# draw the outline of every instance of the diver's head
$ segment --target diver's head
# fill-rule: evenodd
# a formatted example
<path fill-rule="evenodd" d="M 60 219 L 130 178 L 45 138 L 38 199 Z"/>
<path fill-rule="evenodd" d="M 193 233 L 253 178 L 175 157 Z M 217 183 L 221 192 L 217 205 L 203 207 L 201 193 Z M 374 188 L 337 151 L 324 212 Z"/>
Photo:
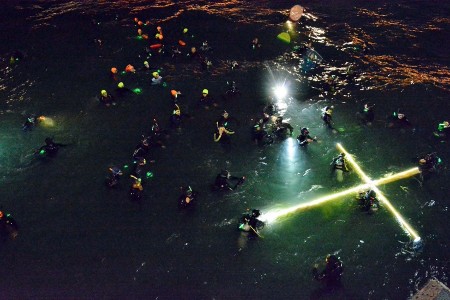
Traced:
<path fill-rule="evenodd" d="M 365 110 L 369 110 L 373 108 L 375 105 L 375 104 L 369 102 L 364 104 L 364 108 Z"/>
<path fill-rule="evenodd" d="M 301 129 L 301 133 L 305 135 L 308 134 L 309 134 L 309 132 L 308 128 L 305 127 Z"/>
<path fill-rule="evenodd" d="M 2 219 L 4 215 L 2 211 L 0 211 L 0 219 Z"/>
<path fill-rule="evenodd" d="M 283 117 L 279 116 L 281 117 L 277 117 L 275 121 L 276 124 L 281 124 L 283 120 Z"/>
<path fill-rule="evenodd" d="M 225 177 L 227 177 L 227 179 L 230 175 L 229 171 L 225 170 L 221 170 L 220 176 Z"/>
<path fill-rule="evenodd" d="M 152 73 L 152 75 L 154 78 L 158 78 L 159 77 L 159 73 L 155 71 L 155 72 Z"/>
<path fill-rule="evenodd" d="M 402 111 L 404 110 L 398 110 L 397 115 L 398 119 L 403 119 L 405 116 L 404 112 Z"/>
<path fill-rule="evenodd" d="M 150 67 L 148 61 L 144 61 L 144 65 L 147 69 L 148 68 Z"/>
<path fill-rule="evenodd" d="M 117 74 L 118 72 L 117 68 L 113 67 L 111 69 L 111 73 L 113 74 Z"/>
<path fill-rule="evenodd" d="M 172 90 L 170 91 L 172 96 L 175 97 L 177 97 L 178 93 L 176 90 Z"/>
<path fill-rule="evenodd" d="M 207 96 L 209 92 L 208 89 L 203 89 L 202 94 L 203 96 Z"/>
<path fill-rule="evenodd" d="M 427 159 L 422 158 L 419 160 L 419 164 L 421 165 L 425 165 L 427 161 L 425 160 Z"/>
<path fill-rule="evenodd" d="M 448 121 L 444 121 L 442 124 L 444 125 L 444 128 L 449 128 L 450 127 L 450 123 Z"/>
<path fill-rule="evenodd" d="M 261 214 L 260 215 L 260 210 L 254 209 L 252 211 L 252 216 L 256 218 L 260 216 Z"/>
<path fill-rule="evenodd" d="M 197 49 L 196 51 L 196 47 L 191 47 L 191 51 L 190 49 L 191 53 L 192 54 L 196 53 Z"/>
<path fill-rule="evenodd" d="M 330 115 L 332 114 L 333 110 L 333 106 L 327 106 L 324 108 L 324 112 Z"/>
<path fill-rule="evenodd" d="M 101 94 L 103 97 L 107 97 L 108 95 L 106 90 L 101 90 Z"/>
<path fill-rule="evenodd" d="M 222 115 L 224 118 L 228 118 L 229 115 L 227 111 L 224 110 L 222 114 Z"/>
<path fill-rule="evenodd" d="M 118 88 L 122 89 L 123 87 L 124 89 L 124 83 L 123 82 L 119 82 L 118 84 Z"/>

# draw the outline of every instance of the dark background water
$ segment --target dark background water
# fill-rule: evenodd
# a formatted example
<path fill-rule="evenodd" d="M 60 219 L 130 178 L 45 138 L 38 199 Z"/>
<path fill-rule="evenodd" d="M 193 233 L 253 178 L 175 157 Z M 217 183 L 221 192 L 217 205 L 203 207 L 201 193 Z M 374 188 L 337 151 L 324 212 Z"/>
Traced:
<path fill-rule="evenodd" d="M 286 22 L 290 7 L 296 3 L 289 1 L 113 1 L 97 3 L 58 1 L 3 1 L 1 13 L 0 126 L 1 208 L 14 216 L 21 226 L 18 239 L 1 243 L 0 298 L 99 298 L 218 299 L 242 298 L 261 299 L 295 298 L 352 299 L 406 299 L 431 278 L 437 278 L 448 285 L 448 178 L 449 143 L 440 143 L 431 136 L 436 124 L 449 117 L 449 55 L 445 45 L 449 37 L 448 1 L 361 2 L 343 1 L 306 1 L 302 4 L 310 14 L 289 30 L 293 39 L 289 46 L 276 39 L 277 34 L 288 29 Z M 351 195 L 268 224 L 262 232 L 264 239 L 246 241 L 235 228 L 239 217 L 248 208 L 260 208 L 263 212 L 304 202 L 360 183 L 355 173 L 339 185 L 329 173 L 329 162 L 337 153 L 335 142 L 341 142 L 373 179 L 417 165 L 412 158 L 423 152 L 438 151 L 444 162 L 440 174 L 423 185 L 414 177 L 379 187 L 425 241 L 423 252 L 414 254 L 409 247 L 411 240 L 386 208 L 371 217 L 360 212 Z M 155 149 L 150 156 L 157 162 L 147 165 L 155 177 L 144 181 L 145 198 L 142 210 L 128 200 L 128 174 L 122 178 L 120 189 L 108 191 L 103 184 L 109 166 L 131 164 L 131 154 L 142 133 L 148 131 L 155 115 L 166 128 L 172 108 L 169 92 L 173 88 L 182 91 L 181 108 L 193 118 L 184 121 L 181 131 L 170 130 L 166 149 Z M 281 114 L 295 127 L 294 137 L 304 125 L 322 141 L 302 151 L 291 138 L 260 149 L 250 141 L 250 127 L 272 95 L 272 86 L 285 81 L 290 93 L 279 105 Z M 147 58 L 146 41 L 136 39 L 135 17 L 151 22 L 143 31 L 153 36 L 156 26 L 162 26 L 169 46 L 181 38 L 198 48 L 205 39 L 214 47 L 211 71 L 202 72 L 198 63 L 188 59 L 154 55 Z M 95 98 L 101 89 L 112 91 L 117 83 L 108 75 L 111 67 L 124 68 L 129 62 L 139 69 L 145 59 L 163 74 L 168 86 L 150 86 L 150 74 L 142 72 L 120 77 L 129 88 L 140 87 L 144 93 L 126 97 L 114 107 L 99 106 Z M 311 268 L 329 253 L 336 253 L 344 261 L 345 271 L 341 289 L 329 292 L 311 278 Z M 214 123 L 224 108 L 238 120 L 230 148 L 212 142 Z M 249 178 L 239 190 L 225 195 L 212 192 L 209 186 L 222 168 Z M 325 61 L 306 77 L 299 69 L 300 58 L 293 47 L 310 40 Z M 31 154 L 50 135 L 58 142 L 72 143 L 50 161 L 39 161 Z M 415 131 L 401 132 L 385 128 L 384 118 L 402 106 L 415 126 Z M 189 184 L 200 193 L 195 211 L 186 212 L 177 210 L 178 187 Z M 375 103 L 376 121 L 370 128 L 360 126 L 354 116 L 366 100 Z M 20 127 L 29 113 L 43 114 L 55 122 L 26 133 Z M 320 110 L 329 104 L 335 105 L 334 118 L 341 131 L 335 135 L 322 126 Z M 204 87 L 218 100 L 219 107 L 208 110 L 196 108 L 195 103 Z M 226 102 L 221 100 L 228 80 L 235 80 L 243 95 Z M 356 37 L 371 45 L 366 53 L 345 50 L 343 45 Z M 338 94 L 326 93 L 326 79 L 336 74 Z M 9 53 L 18 49 L 27 54 L 24 59 L 10 66 Z M 350 62 L 357 73 L 352 80 L 342 74 Z M 249 49 L 252 38 L 259 37 L 262 47 L 256 51 Z M 233 72 L 226 60 L 237 60 L 241 67 Z M 188 37 L 181 35 L 184 27 L 189 29 Z M 102 46 L 94 42 L 101 38 Z"/>

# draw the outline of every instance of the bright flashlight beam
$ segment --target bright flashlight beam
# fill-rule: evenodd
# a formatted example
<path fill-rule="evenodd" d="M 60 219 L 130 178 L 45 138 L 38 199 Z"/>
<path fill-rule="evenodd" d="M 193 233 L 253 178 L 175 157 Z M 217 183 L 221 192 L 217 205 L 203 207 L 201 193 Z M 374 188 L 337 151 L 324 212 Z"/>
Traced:
<path fill-rule="evenodd" d="M 368 183 L 359 185 L 355 187 L 336 193 L 330 194 L 308 202 L 299 204 L 294 206 L 283 209 L 273 210 L 270 211 L 261 215 L 260 219 L 265 222 L 270 223 L 281 217 L 297 211 L 315 206 L 331 200 L 364 190 L 365 190 L 374 185 L 381 185 L 385 184 L 402 179 L 413 176 L 419 173 L 418 168 L 413 168 L 408 170 L 385 177 L 374 181 L 370 184 Z"/>
<path fill-rule="evenodd" d="M 374 192 L 376 192 L 377 196 L 384 204 L 394 215 L 406 231 L 408 233 L 415 239 L 420 238 L 416 231 L 408 224 L 400 214 L 392 205 L 390 202 L 381 192 L 376 186 L 376 183 L 369 178 L 361 169 L 353 158 L 343 147 L 340 143 L 337 143 L 337 147 L 340 152 L 344 153 L 347 160 L 352 166 L 358 175 L 371 187 Z M 419 173 L 418 168 L 414 168 L 417 169 L 415 174 Z"/>

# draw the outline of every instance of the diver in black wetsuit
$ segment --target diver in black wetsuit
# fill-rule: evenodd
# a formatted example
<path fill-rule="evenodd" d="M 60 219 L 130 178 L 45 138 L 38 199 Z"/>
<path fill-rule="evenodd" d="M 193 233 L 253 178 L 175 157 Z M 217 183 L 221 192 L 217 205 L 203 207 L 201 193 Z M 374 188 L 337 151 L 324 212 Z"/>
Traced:
<path fill-rule="evenodd" d="M 357 198 L 358 201 L 360 206 L 361 206 L 362 210 L 367 212 L 370 214 L 378 210 L 379 206 L 379 201 L 377 198 L 376 192 L 371 189 L 368 190 L 364 192 L 360 192 Z"/>
<path fill-rule="evenodd" d="M 178 201 L 179 208 L 192 208 L 196 201 L 193 201 L 196 199 L 197 193 L 198 192 L 193 191 L 191 187 L 189 186 L 183 189 L 183 193 L 179 196 Z"/>
<path fill-rule="evenodd" d="M 39 124 L 39 122 L 44 120 L 46 118 L 42 116 L 38 117 L 36 117 L 36 116 L 32 114 L 33 115 L 28 116 L 23 125 L 22 126 L 22 130 L 25 131 L 30 131 Z"/>
<path fill-rule="evenodd" d="M 424 181 L 428 180 L 432 175 L 436 173 L 438 169 L 438 165 L 443 161 L 438 157 L 436 152 L 432 152 L 434 153 L 429 153 L 425 155 L 420 156 L 419 159 L 419 168 L 420 172 L 421 180 Z"/>
<path fill-rule="evenodd" d="M 151 146 L 158 146 L 162 148 L 166 148 L 166 147 L 163 142 L 163 139 L 167 134 L 166 130 L 162 129 L 159 125 L 159 124 L 155 118 L 154 117 L 152 125 L 150 136 L 146 138 L 150 141 Z"/>
<path fill-rule="evenodd" d="M 132 175 L 129 176 L 134 179 L 134 180 L 130 188 L 129 194 L 131 202 L 137 202 L 139 205 L 140 206 L 142 205 L 143 191 L 143 187 L 141 183 L 141 178 L 136 177 Z"/>
<path fill-rule="evenodd" d="M 264 125 L 264 121 L 261 119 L 256 122 L 256 123 L 252 128 L 252 140 L 258 145 L 267 145 L 273 143 L 273 138 L 266 130 Z"/>
<path fill-rule="evenodd" d="M 450 138 L 450 124 L 448 121 L 444 121 L 444 122 L 438 124 L 438 126 L 437 131 L 436 131 L 432 134 L 435 134 L 433 135 L 439 138 L 443 141 Z"/>
<path fill-rule="evenodd" d="M 331 164 L 330 164 L 332 167 L 332 169 L 336 176 L 336 178 L 338 182 L 342 182 L 343 180 L 343 173 L 345 172 L 349 172 L 349 170 L 347 166 L 345 155 L 345 153 L 342 153 L 339 155 L 335 158 L 334 157 Z"/>
<path fill-rule="evenodd" d="M 314 138 L 309 135 L 310 132 L 309 132 L 308 128 L 305 127 L 301 129 L 301 133 L 300 134 L 297 138 L 298 142 L 300 146 L 305 147 L 310 143 L 311 143 L 318 140 L 317 139 L 315 136 Z"/>
<path fill-rule="evenodd" d="M 52 138 L 47 137 L 45 140 L 45 142 L 46 144 L 38 149 L 35 153 L 37 154 L 44 155 L 48 157 L 53 157 L 57 154 L 60 147 L 64 147 L 68 145 L 65 144 L 57 143 L 54 142 Z"/>
<path fill-rule="evenodd" d="M 119 183 L 120 176 L 124 175 L 123 174 L 123 172 L 118 167 L 114 166 L 110 168 L 109 169 L 110 173 L 106 180 L 106 185 L 111 188 L 116 187 Z"/>
<path fill-rule="evenodd" d="M 392 113 L 394 114 L 390 116 L 387 121 L 387 127 L 390 128 L 396 128 L 404 130 L 405 129 L 410 128 L 413 126 L 412 125 L 402 110 L 397 110 L 399 111 Z"/>
<path fill-rule="evenodd" d="M 357 117 L 358 117 L 362 124 L 367 125 L 371 125 L 374 120 L 375 117 L 373 109 L 375 105 L 371 103 L 365 103 L 362 111 L 357 113 Z"/>
<path fill-rule="evenodd" d="M 312 271 L 315 280 L 325 282 L 328 286 L 335 285 L 339 283 L 342 275 L 343 275 L 343 265 L 341 261 L 334 255 L 328 254 L 326 258 L 326 264 L 325 269 L 319 272 L 316 264 Z"/>
<path fill-rule="evenodd" d="M 143 136 L 141 137 L 143 138 L 140 143 L 136 146 L 132 156 L 133 160 L 138 160 L 141 158 L 145 158 L 148 153 L 150 149 L 150 143 L 148 138 Z"/>
<path fill-rule="evenodd" d="M 331 106 L 326 106 L 322 111 L 322 119 L 327 127 L 331 129 L 334 129 L 333 124 L 332 115 L 333 107 Z"/>
<path fill-rule="evenodd" d="M 279 138 L 283 139 L 287 137 L 288 136 L 292 136 L 294 129 L 289 123 L 285 122 L 283 122 L 283 118 L 281 117 L 277 117 L 276 119 L 274 128 L 273 133 Z"/>
<path fill-rule="evenodd" d="M 245 177 L 241 177 L 231 176 L 229 172 L 226 170 L 222 170 L 220 174 L 217 175 L 215 180 L 214 187 L 215 189 L 224 191 L 229 190 L 235 190 L 240 184 L 244 183 L 245 179 Z"/>
<path fill-rule="evenodd" d="M 247 213 L 242 217 L 239 225 L 239 229 L 245 232 L 249 232 L 253 235 L 259 235 L 258 232 L 260 230 L 264 227 L 264 223 L 257 218 L 261 215 L 260 210 L 254 209 L 253 209 L 251 214 Z"/>
<path fill-rule="evenodd" d="M 0 236 L 4 241 L 8 238 L 14 239 L 17 237 L 19 228 L 17 223 L 12 217 L 10 214 L 6 214 L 2 211 L 0 209 Z"/>

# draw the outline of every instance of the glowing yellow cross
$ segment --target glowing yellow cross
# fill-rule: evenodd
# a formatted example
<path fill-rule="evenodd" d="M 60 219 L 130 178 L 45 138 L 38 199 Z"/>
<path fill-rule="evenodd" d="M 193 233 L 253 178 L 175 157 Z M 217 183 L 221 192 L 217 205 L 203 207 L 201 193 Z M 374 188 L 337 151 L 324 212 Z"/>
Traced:
<path fill-rule="evenodd" d="M 394 215 L 398 221 L 409 235 L 411 235 L 415 240 L 420 238 L 416 231 L 410 226 L 377 187 L 377 186 L 405 178 L 413 176 L 420 173 L 419 169 L 417 167 L 389 176 L 375 180 L 370 179 L 362 170 L 350 154 L 344 149 L 342 145 L 338 143 L 337 146 L 340 152 L 344 153 L 347 160 L 352 167 L 365 183 L 355 187 L 336 193 L 329 195 L 304 203 L 284 209 L 270 211 L 262 215 L 260 219 L 265 222 L 272 222 L 281 216 L 289 214 L 299 210 L 314 206 L 337 198 L 357 192 L 361 190 L 370 188 L 376 192 L 377 196 L 383 203 Z"/>

